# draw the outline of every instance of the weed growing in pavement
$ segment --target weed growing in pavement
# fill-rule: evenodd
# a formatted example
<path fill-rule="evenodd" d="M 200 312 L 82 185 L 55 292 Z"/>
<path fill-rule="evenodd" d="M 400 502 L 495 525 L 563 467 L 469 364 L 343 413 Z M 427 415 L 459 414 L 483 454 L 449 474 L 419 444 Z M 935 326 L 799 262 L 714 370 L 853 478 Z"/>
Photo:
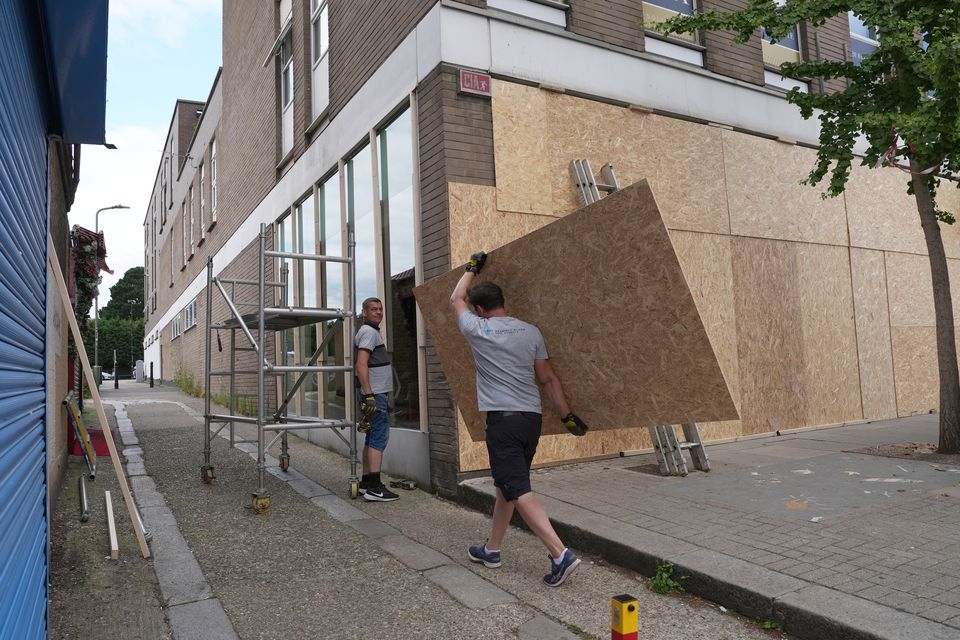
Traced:
<path fill-rule="evenodd" d="M 576 625 L 571 623 L 566 623 L 565 625 L 568 631 L 578 636 L 587 640 L 591 640 L 596 637 L 586 632 L 580 628 Z"/>
<path fill-rule="evenodd" d="M 675 591 L 679 592 L 683 592 L 684 590 L 681 584 L 673 578 L 674 568 L 674 564 L 667 562 L 657 564 L 657 569 L 655 575 L 647 580 L 648 587 L 653 591 L 661 594 Z"/>
<path fill-rule="evenodd" d="M 762 629 L 767 630 L 780 630 L 780 625 L 772 620 L 756 620 L 756 622 Z"/>

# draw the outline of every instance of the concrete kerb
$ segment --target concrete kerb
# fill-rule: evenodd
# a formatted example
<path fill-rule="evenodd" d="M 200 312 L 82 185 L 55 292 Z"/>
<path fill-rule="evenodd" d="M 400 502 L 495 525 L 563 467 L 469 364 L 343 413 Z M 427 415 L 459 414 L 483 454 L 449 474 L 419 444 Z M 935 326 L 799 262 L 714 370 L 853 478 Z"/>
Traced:
<path fill-rule="evenodd" d="M 565 542 L 617 565 L 648 575 L 654 575 L 658 565 L 668 561 L 675 566 L 674 575 L 683 577 L 684 589 L 751 618 L 776 621 L 786 633 L 812 640 L 944 640 L 957 638 L 956 630 L 895 609 L 785 575 L 721 553 L 700 548 L 678 540 L 672 540 L 670 549 L 662 543 L 665 536 L 634 527 L 640 534 L 631 543 L 598 533 L 597 514 L 590 513 L 590 530 L 564 518 L 564 508 L 552 508 L 550 498 L 539 497 L 545 505 L 557 532 Z M 496 497 L 489 487 L 467 480 L 458 485 L 458 501 L 466 506 L 490 513 Z M 512 524 L 527 528 L 516 514 Z M 627 525 L 616 523 L 621 533 Z"/>

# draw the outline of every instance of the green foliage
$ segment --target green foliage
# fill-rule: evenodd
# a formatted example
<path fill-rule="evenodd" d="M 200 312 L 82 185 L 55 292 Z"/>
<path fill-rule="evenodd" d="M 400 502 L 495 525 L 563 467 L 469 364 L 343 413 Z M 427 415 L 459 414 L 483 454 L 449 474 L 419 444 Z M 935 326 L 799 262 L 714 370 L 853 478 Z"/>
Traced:
<path fill-rule="evenodd" d="M 848 89 L 833 93 L 803 93 L 794 88 L 786 98 L 798 107 L 805 120 L 817 116 L 821 126 L 820 145 L 817 161 L 806 182 L 814 186 L 830 175 L 826 195 L 835 196 L 843 192 L 854 160 L 853 147 L 862 133 L 869 146 L 862 163 L 869 166 L 909 163 L 917 170 L 934 169 L 921 179 L 934 199 L 941 180 L 960 170 L 960 17 L 960 4 L 955 0 L 789 0 L 781 7 L 773 0 L 748 0 L 746 8 L 732 12 L 705 11 L 689 17 L 680 16 L 656 25 L 661 32 L 678 34 L 698 30 L 728 30 L 736 33 L 736 42 L 746 42 L 761 25 L 772 38 L 784 38 L 795 25 L 805 21 L 817 27 L 833 16 L 851 11 L 878 30 L 880 47 L 858 67 L 852 62 L 830 61 L 810 61 L 782 64 L 780 70 L 784 76 L 847 80 Z M 953 216 L 938 209 L 936 215 L 942 222 L 953 223 Z M 909 174 L 904 174 L 910 194 Z"/>
<path fill-rule="evenodd" d="M 174 382 L 179 389 L 185 394 L 200 398 L 204 397 L 204 387 L 197 381 L 189 370 L 179 367 L 174 376 Z"/>
<path fill-rule="evenodd" d="M 107 305 L 102 308 L 99 313 L 101 318 L 143 318 L 144 300 L 144 269 L 141 265 L 127 270 L 117 283 L 110 288 L 110 299 Z"/>
<path fill-rule="evenodd" d="M 132 320 L 120 318 L 108 318 L 100 317 L 99 322 L 99 363 L 105 371 L 119 372 L 121 376 L 131 376 L 136 360 L 143 358 L 142 344 L 144 332 L 144 322 L 141 316 Z M 90 320 L 88 330 L 83 333 L 83 342 L 91 363 L 93 365 L 95 336 L 98 320 Z M 114 365 L 114 350 L 116 350 L 117 362 L 117 371 L 113 371 Z"/>
<path fill-rule="evenodd" d="M 767 630 L 780 630 L 780 625 L 772 620 L 757 620 L 756 622 L 762 629 Z"/>
<path fill-rule="evenodd" d="M 675 591 L 679 592 L 683 592 L 684 590 L 681 584 L 673 578 L 675 566 L 669 562 L 664 562 L 657 565 L 657 569 L 655 575 L 647 580 L 648 587 L 655 592 L 661 594 Z"/>

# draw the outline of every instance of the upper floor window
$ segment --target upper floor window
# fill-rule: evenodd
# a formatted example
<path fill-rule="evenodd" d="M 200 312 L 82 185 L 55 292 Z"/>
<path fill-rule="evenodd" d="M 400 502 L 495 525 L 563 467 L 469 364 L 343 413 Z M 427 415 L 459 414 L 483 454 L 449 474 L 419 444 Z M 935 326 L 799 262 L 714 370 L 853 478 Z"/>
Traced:
<path fill-rule="evenodd" d="M 293 68 L 292 62 L 293 58 L 292 53 L 292 33 L 288 32 L 281 44 L 280 48 L 281 84 L 281 105 L 284 110 L 292 103 L 294 89 Z"/>
<path fill-rule="evenodd" d="M 198 168 L 199 182 L 199 240 L 198 244 L 204 242 L 206 231 L 206 221 L 205 202 L 206 204 L 205 191 L 206 187 L 205 182 L 205 172 L 203 163 L 201 163 Z"/>
<path fill-rule="evenodd" d="M 849 23 L 852 60 L 856 66 L 860 66 L 863 60 L 863 58 L 871 54 L 879 47 L 879 43 L 877 31 L 875 27 L 867 26 L 853 11 L 849 11 Z"/>
<path fill-rule="evenodd" d="M 487 0 L 487 7 L 521 15 L 558 26 L 564 28 L 566 27 L 566 10 L 570 7 L 565 0 Z"/>
<path fill-rule="evenodd" d="M 697 32 L 679 34 L 672 34 L 663 39 L 652 37 L 645 41 L 646 52 L 671 58 L 703 67 L 703 55 L 701 51 L 695 48 L 670 41 L 679 40 L 692 44 L 699 44 Z M 678 15 L 692 15 L 696 6 L 694 0 L 645 0 L 642 5 L 644 26 L 651 31 L 657 32 L 657 24 Z"/>
<path fill-rule="evenodd" d="M 197 301 L 195 299 L 185 307 L 183 311 L 183 332 L 197 325 Z"/>
<path fill-rule="evenodd" d="M 217 221 L 217 144 L 216 139 L 211 141 L 210 164 L 210 191 L 211 195 L 210 202 L 211 214 L 210 218 L 211 226 Z"/>
<path fill-rule="evenodd" d="M 313 64 L 317 62 L 326 55 L 329 45 L 328 16 L 328 4 L 327 0 L 311 0 L 311 19 Z"/>
<path fill-rule="evenodd" d="M 193 184 L 191 184 L 188 189 L 189 224 L 190 225 L 189 232 L 190 245 L 189 256 L 191 258 L 193 257 L 195 248 L 195 217 L 194 194 Z"/>

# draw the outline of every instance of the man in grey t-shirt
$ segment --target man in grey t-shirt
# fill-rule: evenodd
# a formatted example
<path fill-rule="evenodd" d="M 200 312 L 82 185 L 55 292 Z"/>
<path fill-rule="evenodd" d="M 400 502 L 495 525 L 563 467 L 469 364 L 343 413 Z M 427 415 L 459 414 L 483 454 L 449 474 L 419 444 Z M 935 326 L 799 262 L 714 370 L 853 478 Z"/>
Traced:
<path fill-rule="evenodd" d="M 559 380 L 552 370 L 542 335 L 537 326 L 506 315 L 502 290 L 492 282 L 472 283 L 487 259 L 484 253 L 473 254 L 450 299 L 450 306 L 461 332 L 467 339 L 473 352 L 477 373 L 478 410 L 486 413 L 486 441 L 491 470 L 497 488 L 491 532 L 486 544 L 468 547 L 468 558 L 491 569 L 501 565 L 500 547 L 515 508 L 532 531 L 546 546 L 552 558 L 551 572 L 542 579 L 550 587 L 558 586 L 575 571 L 581 562 L 573 552 L 565 547 L 553 528 L 545 511 L 533 495 L 530 480 L 530 469 L 540 436 L 542 419 L 539 386 L 545 393 L 566 427 L 576 435 L 584 435 L 588 427 L 570 410 Z"/>
<path fill-rule="evenodd" d="M 367 501 L 391 502 L 397 500 L 398 496 L 383 485 L 380 476 L 382 459 L 389 437 L 390 420 L 389 394 L 392 390 L 392 370 L 387 349 L 379 330 L 383 317 L 383 303 L 377 298 L 368 298 L 362 303 L 361 318 L 363 322 L 355 337 L 355 365 L 360 401 L 359 406 L 361 414 L 370 424 L 369 430 L 366 434 L 362 457 L 363 475 L 359 484 L 359 492 Z"/>

